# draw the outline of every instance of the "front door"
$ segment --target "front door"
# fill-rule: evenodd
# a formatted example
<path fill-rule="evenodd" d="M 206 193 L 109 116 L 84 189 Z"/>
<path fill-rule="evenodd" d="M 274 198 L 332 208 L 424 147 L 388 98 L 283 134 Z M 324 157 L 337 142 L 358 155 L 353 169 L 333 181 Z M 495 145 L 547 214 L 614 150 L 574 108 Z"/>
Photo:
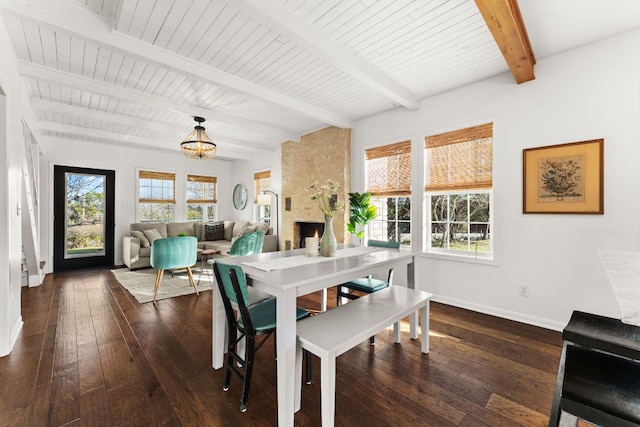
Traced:
<path fill-rule="evenodd" d="M 114 193 L 115 171 L 73 167 L 54 165 L 54 272 L 103 266 L 109 267 L 114 265 Z"/>

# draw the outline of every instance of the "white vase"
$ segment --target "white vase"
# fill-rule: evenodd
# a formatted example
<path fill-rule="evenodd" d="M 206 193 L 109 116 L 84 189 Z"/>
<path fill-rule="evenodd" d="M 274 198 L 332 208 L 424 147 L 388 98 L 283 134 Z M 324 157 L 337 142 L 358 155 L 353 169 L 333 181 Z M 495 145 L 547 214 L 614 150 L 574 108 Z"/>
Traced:
<path fill-rule="evenodd" d="M 325 222 L 324 231 L 321 239 L 320 246 L 320 255 L 326 257 L 335 256 L 337 246 L 337 242 L 333 230 L 333 217 L 325 216 Z"/>

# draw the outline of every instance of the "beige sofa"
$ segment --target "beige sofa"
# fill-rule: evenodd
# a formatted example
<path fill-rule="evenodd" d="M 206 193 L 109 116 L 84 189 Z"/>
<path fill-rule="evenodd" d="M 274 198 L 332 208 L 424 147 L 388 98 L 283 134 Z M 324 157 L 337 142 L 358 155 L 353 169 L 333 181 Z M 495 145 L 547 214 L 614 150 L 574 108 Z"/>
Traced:
<path fill-rule="evenodd" d="M 213 249 L 220 250 L 224 255 L 230 248 L 233 240 L 243 234 L 259 230 L 266 232 L 263 247 L 263 252 L 271 252 L 276 250 L 276 242 L 277 236 L 273 234 L 273 230 L 267 223 L 251 223 L 247 221 L 220 221 L 211 223 L 195 222 L 153 223 L 131 223 L 130 228 L 130 234 L 122 237 L 122 254 L 123 262 L 130 270 L 150 267 L 150 244 L 153 237 L 171 237 L 181 235 L 194 236 L 198 238 L 198 249 Z M 211 240 L 206 240 L 206 230 L 205 225 L 216 225 L 224 227 L 223 239 Z M 149 231 L 156 230 L 158 234 Z"/>

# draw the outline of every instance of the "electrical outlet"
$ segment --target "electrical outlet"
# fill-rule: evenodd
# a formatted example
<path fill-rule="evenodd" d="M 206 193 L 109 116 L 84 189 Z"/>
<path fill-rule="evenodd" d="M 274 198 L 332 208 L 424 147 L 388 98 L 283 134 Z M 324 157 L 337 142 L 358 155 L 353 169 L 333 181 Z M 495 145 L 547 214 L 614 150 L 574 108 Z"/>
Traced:
<path fill-rule="evenodd" d="M 529 297 L 530 293 L 530 289 L 528 285 L 519 285 L 518 288 L 518 292 L 519 296 L 524 297 Z"/>

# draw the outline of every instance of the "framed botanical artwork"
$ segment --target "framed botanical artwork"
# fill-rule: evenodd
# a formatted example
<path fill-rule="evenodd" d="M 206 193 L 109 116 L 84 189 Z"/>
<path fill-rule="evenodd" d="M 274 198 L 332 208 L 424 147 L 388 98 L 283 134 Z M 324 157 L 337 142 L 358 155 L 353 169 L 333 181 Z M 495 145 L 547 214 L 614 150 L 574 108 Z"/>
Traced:
<path fill-rule="evenodd" d="M 604 139 L 593 140 L 527 149 L 523 149 L 523 213 L 588 214 L 604 214 L 603 164 L 604 146 Z"/>

